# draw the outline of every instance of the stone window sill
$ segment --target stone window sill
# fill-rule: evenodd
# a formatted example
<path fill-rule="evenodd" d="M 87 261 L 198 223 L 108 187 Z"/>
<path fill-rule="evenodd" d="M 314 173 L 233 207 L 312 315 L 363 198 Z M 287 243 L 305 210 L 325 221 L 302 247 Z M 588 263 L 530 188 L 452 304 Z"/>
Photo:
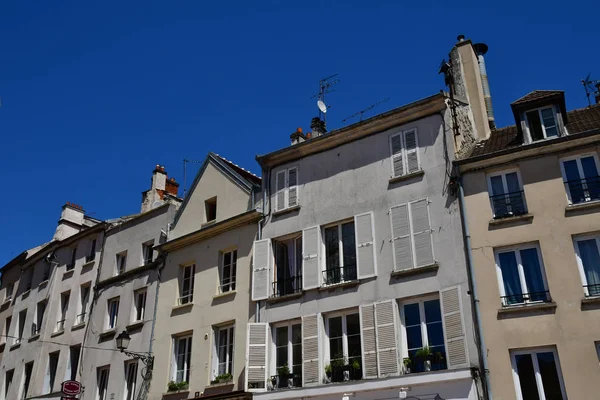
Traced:
<path fill-rule="evenodd" d="M 359 285 L 360 281 L 358 280 L 354 280 L 350 281 L 347 281 L 328 285 L 324 285 L 320 287 L 319 288 L 320 291 L 332 291 L 338 288 L 352 287 L 355 286 Z"/>
<path fill-rule="evenodd" d="M 582 298 L 581 303 L 583 305 L 600 304 L 600 296 L 589 296 L 591 297 L 586 297 Z"/>
<path fill-rule="evenodd" d="M 64 272 L 63 277 L 63 279 L 65 279 L 72 276 L 74 273 L 74 269 L 71 269 L 71 270 Z"/>
<path fill-rule="evenodd" d="M 28 339 L 28 342 L 31 342 L 36 340 L 39 339 L 40 335 L 41 334 L 36 334 L 32 336 Z"/>
<path fill-rule="evenodd" d="M 99 334 L 99 336 L 103 338 L 106 337 L 116 334 L 116 328 L 112 328 L 114 329 L 111 329 L 104 331 Z"/>
<path fill-rule="evenodd" d="M 415 177 L 424 175 L 425 174 L 424 170 L 420 170 L 409 174 L 403 175 L 396 177 L 391 177 L 389 180 L 389 184 L 392 184 L 403 181 L 408 180 Z"/>
<path fill-rule="evenodd" d="M 296 211 L 300 209 L 302 207 L 299 205 L 295 205 L 297 206 L 290 207 L 282 210 L 275 211 L 271 214 L 274 216 L 277 216 L 282 215 Z"/>
<path fill-rule="evenodd" d="M 189 303 L 178 305 L 173 306 L 172 309 L 173 311 L 188 308 L 192 308 L 194 304 L 193 302 L 189 302 Z"/>
<path fill-rule="evenodd" d="M 165 397 L 176 395 L 178 395 L 189 394 L 189 389 L 185 389 L 187 390 L 183 390 L 171 391 L 163 393 L 162 396 Z M 187 398 L 188 396 L 186 395 L 186 396 L 182 398 Z"/>
<path fill-rule="evenodd" d="M 87 323 L 83 322 L 72 326 L 71 331 L 77 330 L 79 329 L 83 329 L 81 328 L 85 327 L 86 324 Z"/>
<path fill-rule="evenodd" d="M 57 331 L 52 333 L 51 336 L 52 337 L 60 336 L 61 335 L 65 333 L 64 328 L 63 330 Z"/>
<path fill-rule="evenodd" d="M 11 345 L 9 349 L 11 351 L 12 351 L 19 348 L 21 345 L 21 343 L 16 343 L 12 345 Z"/>
<path fill-rule="evenodd" d="M 529 213 L 521 215 L 508 217 L 495 219 L 490 220 L 489 223 L 490 226 L 497 226 L 508 225 L 515 222 L 520 222 L 522 221 L 527 222 L 531 222 L 533 219 L 534 215 Z"/>
<path fill-rule="evenodd" d="M 40 288 L 40 289 L 44 287 L 48 284 L 48 280 L 47 279 L 39 283 L 38 287 Z"/>
<path fill-rule="evenodd" d="M 231 380 L 231 381 L 215 383 L 210 383 L 210 384 L 206 386 L 210 388 L 215 388 L 227 386 L 233 385 L 233 380 Z"/>
<path fill-rule="evenodd" d="M 557 307 L 557 304 L 554 302 L 545 302 L 543 303 L 533 303 L 520 305 L 510 306 L 505 307 L 498 310 L 498 316 L 504 316 L 502 315 L 512 314 L 527 313 L 531 311 L 550 310 L 554 311 Z"/>
<path fill-rule="evenodd" d="M 301 290 L 300 292 L 281 296 L 275 297 L 271 297 L 266 300 L 269 303 L 274 303 L 281 302 L 302 297 L 303 293 Z"/>
<path fill-rule="evenodd" d="M 418 267 L 409 269 L 402 270 L 392 271 L 391 276 L 397 278 L 402 278 L 407 277 L 434 272 L 435 274 L 439 268 L 439 263 L 435 262 L 432 264 Z"/>
<path fill-rule="evenodd" d="M 126 330 L 129 331 L 131 331 L 139 328 L 143 326 L 144 325 L 144 321 L 136 321 L 126 326 Z"/>
<path fill-rule="evenodd" d="M 233 297 L 235 296 L 237 292 L 234 290 L 226 292 L 217 294 L 213 296 L 213 299 L 217 299 L 229 297 Z"/>
<path fill-rule="evenodd" d="M 565 208 L 565 212 L 567 213 L 572 212 L 583 210 L 591 210 L 600 209 L 600 201 L 592 201 L 588 202 L 574 204 L 570 204 Z"/>
<path fill-rule="evenodd" d="M 95 262 L 95 258 L 94 260 L 89 261 L 83 264 L 81 268 L 84 269 L 88 267 L 93 266 Z"/>

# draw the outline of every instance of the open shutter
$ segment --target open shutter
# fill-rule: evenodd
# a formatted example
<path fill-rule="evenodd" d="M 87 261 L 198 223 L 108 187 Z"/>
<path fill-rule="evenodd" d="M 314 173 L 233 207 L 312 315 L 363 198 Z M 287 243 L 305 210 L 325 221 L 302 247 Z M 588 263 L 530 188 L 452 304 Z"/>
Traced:
<path fill-rule="evenodd" d="M 268 324 L 264 323 L 248 323 L 247 328 L 246 364 L 246 390 L 253 389 L 266 390 L 267 383 L 268 337 Z"/>
<path fill-rule="evenodd" d="M 450 288 L 444 289 L 440 291 L 441 304 L 445 337 L 446 349 L 446 355 L 448 368 L 456 368 L 465 367 L 469 365 L 467 353 L 465 333 L 462 312 L 462 303 L 458 286 Z"/>
<path fill-rule="evenodd" d="M 413 268 L 413 261 L 409 217 L 407 204 L 402 205 L 396 206 L 390 208 L 390 213 L 394 262 L 394 270 L 398 271 L 406 269 Z"/>
<path fill-rule="evenodd" d="M 286 171 L 285 170 L 277 172 L 276 177 L 276 211 L 282 210 L 286 208 L 285 199 L 286 175 Z"/>
<path fill-rule="evenodd" d="M 399 133 L 390 137 L 390 145 L 392 160 L 392 173 L 393 177 L 398 177 L 404 175 L 404 163 L 402 151 L 402 135 Z"/>
<path fill-rule="evenodd" d="M 395 300 L 389 300 L 375 304 L 375 318 L 377 341 L 376 339 L 377 347 L 378 372 L 379 378 L 399 374 L 399 368 L 397 347 L 396 318 L 397 314 L 396 309 Z"/>
<path fill-rule="evenodd" d="M 302 273 L 303 285 L 303 290 L 313 289 L 319 287 L 320 282 L 319 253 L 320 242 L 319 227 L 317 226 L 309 228 L 303 230 L 302 247 L 303 245 L 303 269 Z"/>
<path fill-rule="evenodd" d="M 262 240 L 254 241 L 253 256 L 253 265 L 252 288 L 252 300 L 254 301 L 268 299 L 270 292 L 270 272 L 271 250 L 271 246 L 270 239 L 266 239 Z"/>
<path fill-rule="evenodd" d="M 427 198 L 410 203 L 410 213 L 412 221 L 413 241 L 415 249 L 415 267 L 430 265 L 434 263 L 431 229 L 429 217 L 428 202 Z"/>
<path fill-rule="evenodd" d="M 373 217 L 373 213 L 371 212 L 366 213 L 355 216 L 356 255 L 357 259 L 358 279 L 366 278 L 376 276 L 376 262 L 374 240 Z"/>
<path fill-rule="evenodd" d="M 319 338 L 320 328 L 320 314 L 319 314 L 302 317 L 302 349 L 303 353 L 302 364 L 302 372 L 303 386 L 312 383 L 321 383 L 320 379 L 321 375 L 320 356 L 320 342 Z"/>
<path fill-rule="evenodd" d="M 404 141 L 406 153 L 406 160 L 407 169 L 406 173 L 412 173 L 417 171 L 420 169 L 418 153 L 418 148 L 417 133 L 416 128 L 408 131 L 404 132 Z"/>
<path fill-rule="evenodd" d="M 288 185 L 287 183 L 288 191 L 288 207 L 293 207 L 299 204 L 298 193 L 298 169 L 299 168 L 295 167 L 288 170 Z"/>
<path fill-rule="evenodd" d="M 362 357 L 362 363 L 363 379 L 378 378 L 377 355 L 377 349 L 376 334 L 374 312 L 375 304 L 371 304 L 367 305 L 361 305 L 359 309 L 360 314 Z"/>

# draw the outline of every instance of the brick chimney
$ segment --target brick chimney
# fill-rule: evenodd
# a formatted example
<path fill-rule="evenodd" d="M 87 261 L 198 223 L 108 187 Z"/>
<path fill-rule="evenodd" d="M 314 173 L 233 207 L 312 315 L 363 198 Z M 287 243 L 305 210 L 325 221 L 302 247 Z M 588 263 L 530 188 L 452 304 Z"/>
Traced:
<path fill-rule="evenodd" d="M 291 145 L 293 145 L 301 143 L 305 141 L 307 137 L 303 134 L 302 129 L 301 127 L 298 127 L 297 130 L 290 135 L 291 143 Z"/>
<path fill-rule="evenodd" d="M 166 202 L 170 202 L 178 204 L 182 202 L 178 197 L 178 191 L 179 183 L 176 182 L 174 178 L 167 178 L 167 173 L 164 166 L 157 164 L 153 172 L 150 189 L 142 193 L 142 199 L 141 212 L 146 212 L 162 205 Z"/>
<path fill-rule="evenodd" d="M 173 177 L 166 179 L 166 181 L 165 190 L 170 194 L 174 196 L 178 196 L 178 193 L 179 183 L 177 183 Z"/>
<path fill-rule="evenodd" d="M 325 134 L 327 130 L 326 129 L 325 122 L 323 121 L 318 117 L 313 117 L 315 118 L 312 118 L 310 127 L 312 131 L 312 137 L 317 137 Z"/>
<path fill-rule="evenodd" d="M 83 227 L 85 211 L 84 211 L 82 206 L 73 203 L 67 202 L 62 208 L 61 216 L 58 222 L 58 225 L 52 240 L 62 240 L 71 236 L 81 231 Z"/>

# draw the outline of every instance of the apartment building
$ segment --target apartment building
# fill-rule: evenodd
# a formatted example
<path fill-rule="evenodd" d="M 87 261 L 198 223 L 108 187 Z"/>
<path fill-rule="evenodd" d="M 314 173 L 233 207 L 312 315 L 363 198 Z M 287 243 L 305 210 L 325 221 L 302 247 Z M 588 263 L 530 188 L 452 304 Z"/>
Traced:
<path fill-rule="evenodd" d="M 204 161 L 170 228 L 167 242 L 157 247 L 166 260 L 159 277 L 160 288 L 156 313 L 156 325 L 153 345 L 155 357 L 153 377 L 149 395 L 151 399 L 181 399 L 222 394 L 219 398 L 237 399 L 246 398 L 244 393 L 246 325 L 253 317 L 255 311 L 250 301 L 250 288 L 252 245 L 256 238 L 258 222 L 262 216 L 258 209 L 261 179 L 219 155 L 210 152 Z"/>
<path fill-rule="evenodd" d="M 298 131 L 291 135 L 293 145 L 256 158 L 262 167 L 265 196 L 265 220 L 260 239 L 254 242 L 252 299 L 258 302 L 260 312 L 255 323 L 249 324 L 247 349 L 247 388 L 258 399 L 384 399 L 393 398 L 446 399 L 477 399 L 482 390 L 478 370 L 478 353 L 474 339 L 468 280 L 457 199 L 448 192 L 448 174 L 451 169 L 454 128 L 446 94 L 440 93 L 329 133 L 319 118 L 312 119 L 310 136 Z M 460 102 L 455 108 L 460 115 L 461 129 L 469 131 L 473 126 L 469 108 Z"/>

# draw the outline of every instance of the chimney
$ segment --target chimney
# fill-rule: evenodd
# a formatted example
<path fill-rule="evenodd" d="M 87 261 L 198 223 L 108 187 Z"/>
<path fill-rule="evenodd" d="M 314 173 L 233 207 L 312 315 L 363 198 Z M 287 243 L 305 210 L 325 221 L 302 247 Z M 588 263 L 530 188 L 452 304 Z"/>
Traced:
<path fill-rule="evenodd" d="M 484 97 L 484 102 L 485 102 L 490 129 L 495 129 L 495 121 L 492 104 L 491 95 L 488 79 L 485 63 L 484 56 L 488 50 L 488 46 L 483 43 L 478 43 L 473 45 L 474 50 L 477 55 L 478 59 Z"/>
<path fill-rule="evenodd" d="M 302 129 L 301 127 L 298 127 L 297 130 L 290 135 L 291 143 L 291 145 L 295 145 L 303 142 L 306 140 L 306 136 L 303 134 Z"/>
<path fill-rule="evenodd" d="M 325 134 L 326 133 L 326 129 L 325 122 L 323 121 L 318 117 L 313 117 L 311 121 L 310 127 L 312 131 L 312 137 L 317 137 Z"/>
<path fill-rule="evenodd" d="M 179 183 L 177 183 L 173 177 L 166 179 L 166 184 L 165 188 L 166 192 L 174 196 L 178 196 L 178 191 Z"/>
<path fill-rule="evenodd" d="M 600 104 L 600 82 L 596 83 L 596 91 L 595 96 L 596 104 Z"/>
<path fill-rule="evenodd" d="M 84 211 L 82 206 L 73 203 L 67 202 L 62 208 L 61 216 L 53 238 L 53 240 L 63 240 L 81 231 L 83 227 L 85 211 Z"/>
<path fill-rule="evenodd" d="M 142 193 L 142 201 L 141 212 L 145 212 L 150 210 L 160 205 L 162 205 L 162 201 L 166 187 L 167 179 L 167 175 L 164 166 L 157 164 L 153 172 L 150 189 Z"/>

